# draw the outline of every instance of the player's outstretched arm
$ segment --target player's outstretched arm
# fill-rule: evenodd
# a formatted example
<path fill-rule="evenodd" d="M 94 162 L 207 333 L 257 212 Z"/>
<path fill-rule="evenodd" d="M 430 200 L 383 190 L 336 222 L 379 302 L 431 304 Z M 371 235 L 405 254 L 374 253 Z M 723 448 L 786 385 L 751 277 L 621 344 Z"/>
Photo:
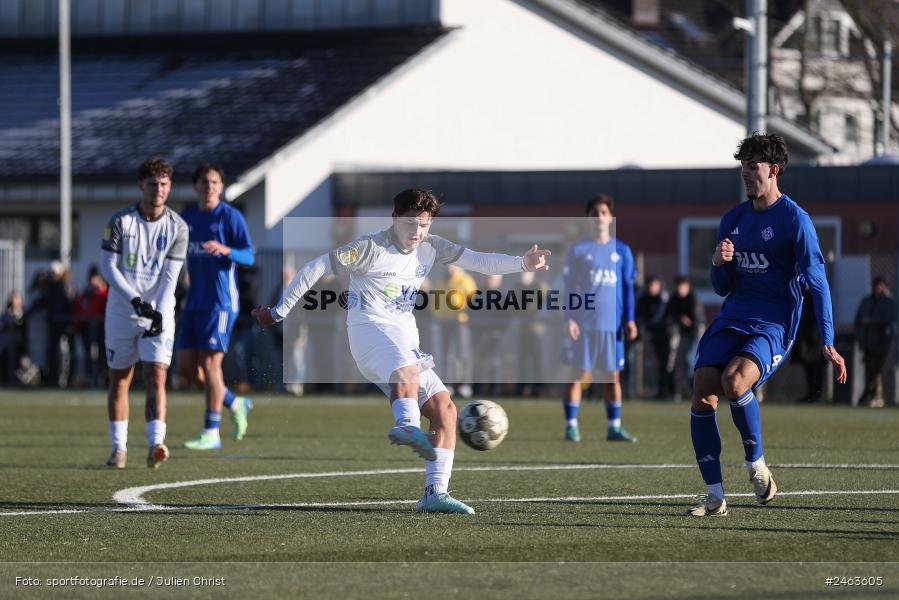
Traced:
<path fill-rule="evenodd" d="M 293 307 L 320 278 L 333 272 L 330 265 L 329 256 L 325 253 L 302 267 L 292 279 L 279 303 L 273 308 L 258 306 L 250 313 L 263 327 L 271 325 L 284 319 Z"/>
<path fill-rule="evenodd" d="M 551 255 L 549 250 L 541 249 L 535 244 L 522 256 L 515 256 L 499 253 L 487 253 L 477 252 L 466 248 L 454 263 L 464 269 L 484 274 L 490 274 L 503 275 L 518 272 L 548 270 L 546 256 Z"/>

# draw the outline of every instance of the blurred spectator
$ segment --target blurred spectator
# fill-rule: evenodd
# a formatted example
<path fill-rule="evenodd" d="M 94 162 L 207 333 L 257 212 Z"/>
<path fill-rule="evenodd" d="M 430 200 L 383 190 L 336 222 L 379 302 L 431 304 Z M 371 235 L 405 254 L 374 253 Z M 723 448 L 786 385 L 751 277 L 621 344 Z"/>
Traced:
<path fill-rule="evenodd" d="M 73 306 L 74 329 L 81 344 L 81 352 L 76 353 L 80 358 L 77 373 L 88 387 L 105 387 L 106 358 L 105 354 L 104 333 L 105 310 L 108 294 L 108 287 L 96 266 L 92 265 L 89 270 L 87 286 L 75 299 Z"/>
<path fill-rule="evenodd" d="M 474 356 L 472 350 L 471 332 L 469 323 L 470 317 L 468 302 L 477 290 L 475 280 L 459 266 L 451 264 L 447 266 L 448 278 L 445 284 L 441 310 L 437 313 L 444 321 L 445 354 L 447 358 L 447 381 L 456 387 L 458 394 L 464 398 L 471 398 L 473 390 L 471 385 L 474 377 Z"/>
<path fill-rule="evenodd" d="M 542 395 L 545 378 L 544 367 L 549 361 L 548 347 L 546 341 L 547 327 L 545 310 L 541 314 L 535 302 L 528 305 L 516 318 L 515 329 L 518 334 L 518 342 L 517 346 L 520 357 L 517 367 L 521 374 L 516 393 L 524 397 L 533 397 Z M 551 288 L 545 280 L 537 278 L 537 272 L 521 272 L 519 284 L 516 297 L 523 298 L 523 290 L 530 290 L 547 295 Z"/>
<path fill-rule="evenodd" d="M 255 337 L 254 321 L 250 315 L 251 310 L 258 304 L 257 278 L 258 270 L 255 265 L 248 267 L 242 267 L 238 269 L 236 274 L 240 309 L 232 332 L 230 352 L 225 356 L 225 361 L 229 367 L 233 365 L 234 388 L 240 393 L 247 393 L 255 387 L 257 368 L 256 355 L 254 351 Z"/>
<path fill-rule="evenodd" d="M 798 402 L 811 403 L 817 403 L 822 402 L 827 362 L 822 351 L 823 344 L 815 317 L 810 290 L 806 286 L 803 293 L 803 308 L 791 357 L 791 362 L 801 365 L 804 369 L 807 389 L 806 394 L 800 398 Z"/>
<path fill-rule="evenodd" d="M 53 386 L 68 387 L 71 370 L 71 354 L 73 347 L 72 324 L 72 312 L 74 296 L 74 286 L 70 273 L 60 261 L 52 261 L 46 291 L 42 298 L 47 307 L 48 327 L 47 383 Z"/>
<path fill-rule="evenodd" d="M 503 356 L 505 355 L 503 342 L 505 331 L 501 321 L 496 320 L 487 310 L 472 311 L 472 326 L 477 332 L 475 339 L 475 354 L 478 358 L 475 367 L 476 393 L 480 395 L 493 396 L 499 395 L 501 391 L 500 381 L 504 370 Z M 486 275 L 482 289 L 485 294 L 490 290 L 502 290 L 503 275 Z"/>
<path fill-rule="evenodd" d="M 674 382 L 673 399 L 677 401 L 682 397 L 690 397 L 690 393 L 683 394 L 682 391 L 692 390 L 692 376 L 697 344 L 704 330 L 704 307 L 692 288 L 689 279 L 683 276 L 677 276 L 674 281 L 674 291 L 667 304 L 666 315 L 671 331 L 671 342 L 672 350 L 675 354 Z"/>
<path fill-rule="evenodd" d="M 867 402 L 873 408 L 883 407 L 884 403 L 881 373 L 890 350 L 895 331 L 897 316 L 897 305 L 890 295 L 885 279 L 881 276 L 876 276 L 872 282 L 872 293 L 863 300 L 858 308 L 855 319 L 855 328 L 858 341 L 865 365 L 865 384 L 863 394 L 859 400 L 859 404 Z"/>
<path fill-rule="evenodd" d="M 647 280 L 645 292 L 637 299 L 635 314 L 641 335 L 651 346 L 657 362 L 657 378 L 658 385 L 656 397 L 660 399 L 672 397 L 674 390 L 674 354 L 671 347 L 671 341 L 665 319 L 668 295 L 664 289 L 660 278 L 649 276 Z"/>
<path fill-rule="evenodd" d="M 10 295 L 4 311 L 0 320 L 0 384 L 7 386 L 19 384 L 16 373 L 26 352 L 26 339 L 24 303 L 22 295 L 17 291 L 13 291 Z"/>
<path fill-rule="evenodd" d="M 50 274 L 46 271 L 38 271 L 34 273 L 26 298 L 25 317 L 26 337 L 29 357 L 32 362 L 32 368 L 37 370 L 29 383 L 36 384 L 41 380 L 46 381 L 48 350 L 49 325 L 48 320 L 49 312 L 46 299 Z"/>

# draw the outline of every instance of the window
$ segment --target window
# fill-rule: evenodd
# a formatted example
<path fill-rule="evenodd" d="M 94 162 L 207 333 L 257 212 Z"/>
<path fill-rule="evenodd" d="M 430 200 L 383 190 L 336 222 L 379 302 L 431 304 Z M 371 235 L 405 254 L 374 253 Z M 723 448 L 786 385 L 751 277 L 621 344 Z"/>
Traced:
<path fill-rule="evenodd" d="M 720 220 L 718 217 L 681 218 L 679 230 L 678 255 L 678 271 L 687 276 L 702 301 L 707 304 L 718 305 L 724 300 L 712 290 L 709 272 L 711 256 L 717 243 L 717 231 Z M 830 264 L 841 255 L 840 237 L 841 229 L 840 217 L 812 217 L 817 232 L 820 246 L 824 255 L 826 263 Z"/>
<path fill-rule="evenodd" d="M 859 123 L 857 117 L 851 114 L 846 114 L 844 117 L 845 128 L 844 126 L 844 138 L 847 143 L 857 144 L 859 141 Z"/>
<path fill-rule="evenodd" d="M 25 248 L 25 256 L 27 260 L 38 259 L 52 260 L 59 257 L 60 228 L 58 215 L 22 215 L 0 219 L 0 239 L 10 239 L 23 241 Z M 77 258 L 79 228 L 78 223 L 78 215 L 72 214 L 72 258 Z"/>

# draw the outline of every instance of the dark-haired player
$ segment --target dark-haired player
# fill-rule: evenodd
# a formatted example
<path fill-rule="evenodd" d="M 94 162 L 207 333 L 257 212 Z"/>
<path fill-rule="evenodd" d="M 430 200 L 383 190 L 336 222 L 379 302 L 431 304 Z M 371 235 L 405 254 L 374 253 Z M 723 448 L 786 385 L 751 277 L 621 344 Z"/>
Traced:
<path fill-rule="evenodd" d="M 223 407 L 229 409 L 233 427 L 233 439 L 242 440 L 247 431 L 247 417 L 252 405 L 249 398 L 234 395 L 225 385 L 222 364 L 239 309 L 236 269 L 238 265 L 250 266 L 254 264 L 254 252 L 245 219 L 237 209 L 222 201 L 224 186 L 224 171 L 216 165 L 203 164 L 194 171 L 192 179 L 199 203 L 183 210 L 181 215 L 190 229 L 187 263 L 190 284 L 184 313 L 180 321 L 177 344 L 179 369 L 184 379 L 191 380 L 202 372 L 205 389 L 204 429 L 198 436 L 185 442 L 185 447 L 194 450 L 221 449 L 219 426 Z"/>
<path fill-rule="evenodd" d="M 305 265 L 292 280 L 279 304 L 275 308 L 257 307 L 252 314 L 264 327 L 282 320 L 307 291 L 326 273 L 349 276 L 349 293 L 361 301 L 347 311 L 347 329 L 351 353 L 361 373 L 388 395 L 395 423 L 387 435 L 392 443 L 409 446 L 425 460 L 425 492 L 417 505 L 418 512 L 474 514 L 474 509 L 448 495 L 448 484 L 452 470 L 456 435 L 456 409 L 445 386 L 435 372 L 433 357 L 419 348 L 419 335 L 413 312 L 419 286 L 435 264 L 456 264 L 464 269 L 487 274 L 501 274 L 548 269 L 545 258 L 550 252 L 534 246 L 523 256 L 475 252 L 428 232 L 441 206 L 431 191 L 410 188 L 394 197 L 393 226 L 378 232 L 368 234 Z M 422 414 L 430 421 L 430 437 L 420 428 Z"/>
<path fill-rule="evenodd" d="M 571 376 L 563 400 L 566 422 L 565 440 L 577 442 L 581 439 L 577 417 L 581 401 L 582 383 L 595 369 L 599 372 L 607 416 L 607 441 L 637 442 L 637 438 L 629 434 L 622 426 L 622 392 L 620 377 L 625 365 L 624 337 L 632 341 L 638 336 L 635 319 L 634 282 L 636 275 L 632 252 L 629 246 L 612 235 L 612 225 L 614 217 L 614 202 L 610 196 L 600 195 L 590 200 L 585 207 L 590 229 L 586 237 L 572 245 L 566 257 L 564 272 L 565 297 L 578 296 L 584 298 L 590 295 L 596 299 L 595 308 L 585 305 L 577 310 L 566 309 L 566 334 L 563 361 L 571 367 Z"/>
<path fill-rule="evenodd" d="M 699 504 L 686 514 L 694 516 L 724 516 L 727 512 L 720 461 L 721 441 L 716 415 L 719 398 L 729 400 L 732 418 L 742 437 L 749 476 L 758 502 L 764 505 L 774 499 L 778 489 L 763 456 L 760 409 L 753 390 L 769 378 L 786 357 L 794 341 L 802 308 L 802 286 L 809 285 L 816 317 L 820 328 L 824 355 L 834 366 L 838 383 L 845 383 L 847 376 L 844 360 L 835 349 L 830 293 L 816 231 L 808 214 L 779 190 L 778 179 L 789 161 L 784 140 L 776 134 L 756 134 L 742 140 L 734 156 L 742 165 L 742 178 L 748 200 L 726 213 L 720 221 L 717 246 L 712 257 L 711 277 L 716 293 L 725 298 L 720 313 L 700 340 L 696 359 L 690 430 L 696 458 L 708 491 Z"/>
<path fill-rule="evenodd" d="M 120 469 L 126 467 L 129 408 L 128 395 L 136 361 L 141 360 L 146 389 L 145 417 L 148 446 L 147 466 L 156 468 L 169 457 L 169 450 L 165 444 L 166 426 L 166 374 L 171 360 L 174 337 L 175 287 L 186 255 L 188 239 L 187 225 L 175 212 L 165 206 L 171 187 L 172 167 L 165 160 L 154 158 L 142 163 L 138 170 L 138 185 L 143 197 L 139 202 L 114 214 L 104 230 L 101 255 L 101 272 L 110 285 L 105 317 L 105 340 L 109 377 L 108 407 L 109 433 L 113 451 L 106 465 Z"/>

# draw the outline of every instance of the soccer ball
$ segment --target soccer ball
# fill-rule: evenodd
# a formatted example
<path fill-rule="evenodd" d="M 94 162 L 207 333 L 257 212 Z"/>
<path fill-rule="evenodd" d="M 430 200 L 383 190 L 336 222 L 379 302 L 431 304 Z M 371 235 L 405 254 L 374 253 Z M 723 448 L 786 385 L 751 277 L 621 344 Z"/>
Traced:
<path fill-rule="evenodd" d="M 474 449 L 480 451 L 489 450 L 499 445 L 508 433 L 509 422 L 505 410 L 498 404 L 488 400 L 474 400 L 467 404 L 460 412 L 458 416 L 457 428 L 460 437 L 465 444 Z"/>

